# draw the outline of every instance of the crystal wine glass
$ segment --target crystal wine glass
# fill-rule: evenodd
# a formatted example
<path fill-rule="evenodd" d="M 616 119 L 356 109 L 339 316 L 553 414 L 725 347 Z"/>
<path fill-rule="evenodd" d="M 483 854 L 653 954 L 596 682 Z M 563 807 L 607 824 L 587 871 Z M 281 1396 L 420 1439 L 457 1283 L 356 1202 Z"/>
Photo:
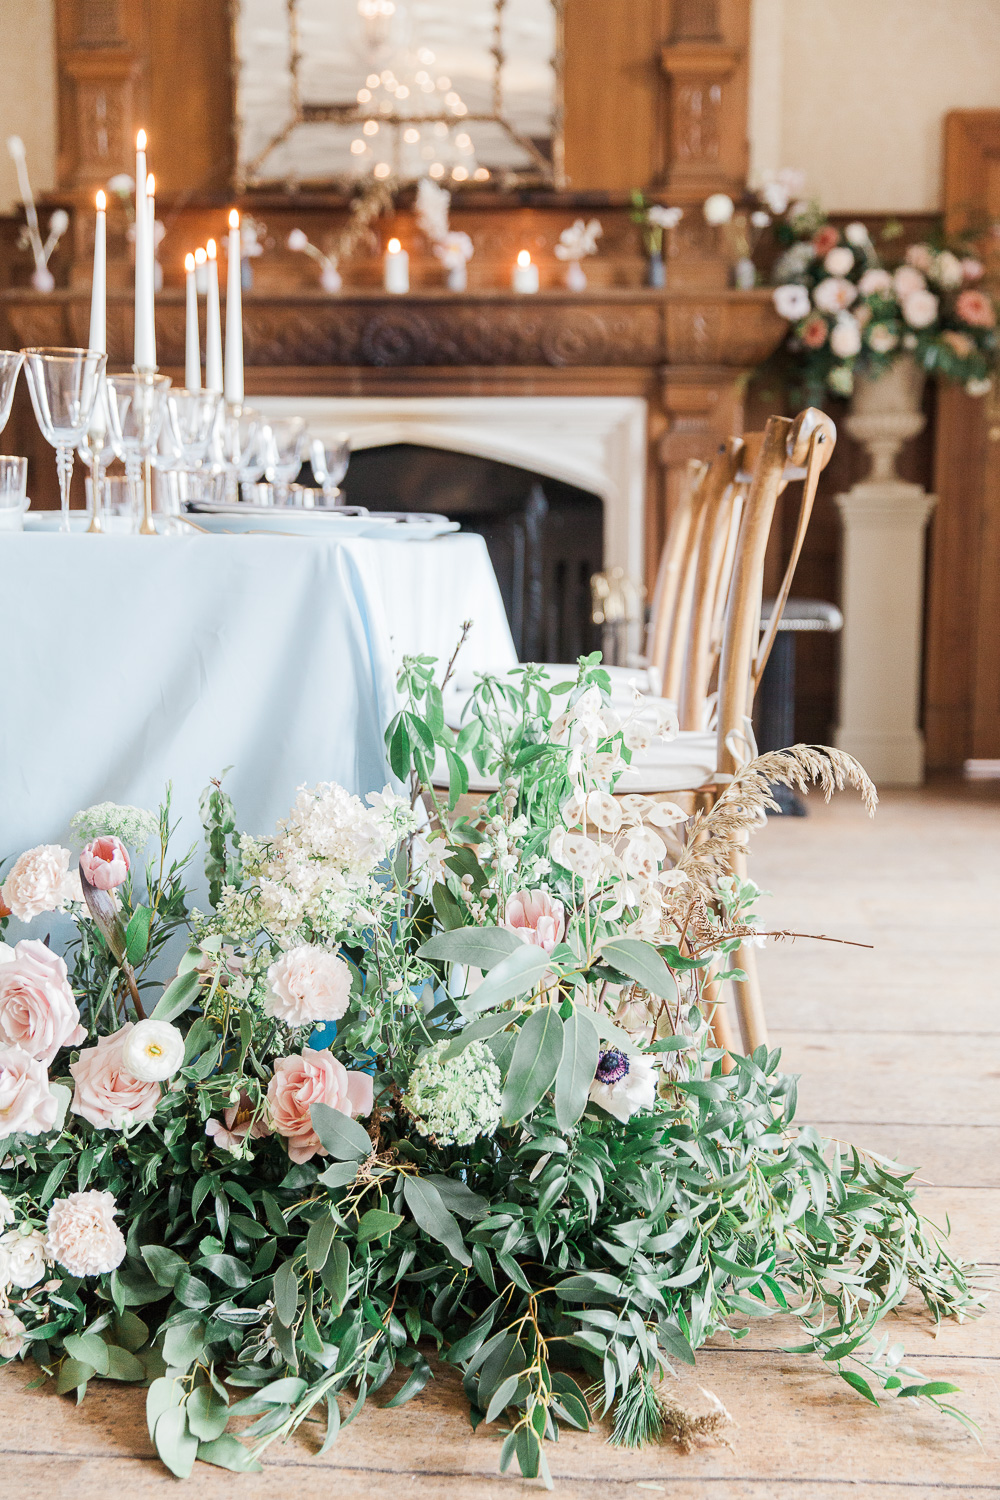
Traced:
<path fill-rule="evenodd" d="M 106 387 L 102 379 L 97 395 L 89 423 L 77 446 L 78 455 L 91 471 L 93 501 L 91 518 L 88 533 L 103 533 L 102 503 L 104 475 L 115 455 L 109 415 Z"/>
<path fill-rule="evenodd" d="M 167 395 L 167 421 L 173 442 L 180 455 L 180 466 L 186 469 L 193 469 L 207 457 L 222 400 L 221 393 L 203 390 L 190 391 L 182 388 L 171 388 Z"/>
<path fill-rule="evenodd" d="M 213 456 L 226 475 L 226 503 L 239 503 L 239 480 L 259 479 L 265 465 L 260 457 L 261 416 L 256 410 L 238 405 L 226 405 L 218 419 L 213 438 Z"/>
<path fill-rule="evenodd" d="M 24 360 L 24 351 L 0 351 L 0 432 L 4 429 L 9 418 L 18 375 Z"/>
<path fill-rule="evenodd" d="M 287 502 L 288 487 L 297 477 L 302 465 L 305 424 L 302 418 L 291 417 L 269 420 L 261 429 L 261 446 L 264 463 L 264 478 L 275 487 L 279 504 Z"/>
<path fill-rule="evenodd" d="M 345 434 L 339 434 L 329 443 L 316 437 L 312 440 L 309 451 L 310 461 L 314 476 L 321 486 L 325 506 L 337 505 L 340 497 L 339 484 L 347 473 L 350 457 L 350 437 Z"/>
<path fill-rule="evenodd" d="M 115 452 L 124 462 L 132 494 L 136 516 L 143 515 L 142 529 L 148 530 L 152 523 L 145 515 L 141 499 L 144 479 L 143 468 L 155 453 L 166 409 L 166 396 L 170 386 L 170 377 L 150 372 L 133 370 L 126 373 L 106 376 L 108 403 Z"/>
<path fill-rule="evenodd" d="M 82 348 L 29 348 L 24 351 L 31 400 L 40 429 L 44 437 L 55 449 L 60 492 L 62 517 L 60 531 L 71 531 L 69 502 L 75 450 L 88 428 L 106 364 L 106 354 Z"/>

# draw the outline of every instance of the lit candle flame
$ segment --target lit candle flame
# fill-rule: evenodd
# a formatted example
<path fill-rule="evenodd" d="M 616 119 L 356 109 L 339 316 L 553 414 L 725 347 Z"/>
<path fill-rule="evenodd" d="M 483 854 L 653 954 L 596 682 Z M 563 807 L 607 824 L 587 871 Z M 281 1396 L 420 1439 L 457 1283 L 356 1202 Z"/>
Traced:
<path fill-rule="evenodd" d="M 389 240 L 387 248 L 387 252 L 392 255 L 399 254 L 402 248 L 400 240 L 394 237 Z"/>
<path fill-rule="evenodd" d="M 229 224 L 231 229 L 238 229 L 240 223 L 239 214 L 237 210 L 234 209 L 230 211 L 229 218 Z"/>
<path fill-rule="evenodd" d="M 531 261 L 530 251 L 523 250 L 518 253 L 517 260 L 518 267 L 525 268 L 531 265 Z"/>
<path fill-rule="evenodd" d="M 144 129 L 140 129 L 137 134 L 136 141 L 136 149 L 141 152 L 145 151 L 147 143 L 147 135 Z"/>
<path fill-rule="evenodd" d="M 214 238 L 209 238 L 207 242 L 206 251 L 207 260 L 215 260 L 217 257 L 217 246 Z"/>
<path fill-rule="evenodd" d="M 153 173 L 148 173 L 146 181 L 146 193 L 149 198 L 155 197 L 155 179 Z"/>
<path fill-rule="evenodd" d="M 185 255 L 185 270 L 189 273 L 193 272 L 195 267 L 195 258 L 193 254 L 189 253 Z"/>
<path fill-rule="evenodd" d="M 101 190 L 99 190 L 96 195 L 96 207 L 99 212 L 104 212 L 106 209 L 106 194 Z"/>
<path fill-rule="evenodd" d="M 194 258 L 196 265 L 200 266 L 205 264 L 207 260 L 207 255 L 205 249 L 199 246 L 194 253 Z"/>

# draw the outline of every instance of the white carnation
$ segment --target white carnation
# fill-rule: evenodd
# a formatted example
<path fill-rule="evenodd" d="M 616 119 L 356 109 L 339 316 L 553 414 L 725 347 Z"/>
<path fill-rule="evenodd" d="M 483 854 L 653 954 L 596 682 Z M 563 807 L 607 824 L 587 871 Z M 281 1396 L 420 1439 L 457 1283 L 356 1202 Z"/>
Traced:
<path fill-rule="evenodd" d="M 47 1223 L 48 1236 L 45 1247 L 48 1258 L 60 1265 L 73 1276 L 81 1277 L 105 1274 L 116 1269 L 125 1258 L 126 1248 L 124 1237 L 113 1221 L 118 1208 L 113 1194 L 107 1191 L 72 1192 L 68 1197 L 55 1200 L 49 1212 Z"/>

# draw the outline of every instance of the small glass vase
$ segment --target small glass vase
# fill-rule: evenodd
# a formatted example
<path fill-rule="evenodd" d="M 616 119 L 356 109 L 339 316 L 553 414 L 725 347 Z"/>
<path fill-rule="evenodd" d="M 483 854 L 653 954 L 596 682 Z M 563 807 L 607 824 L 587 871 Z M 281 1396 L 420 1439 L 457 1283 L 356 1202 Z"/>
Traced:
<path fill-rule="evenodd" d="M 665 289 L 667 279 L 666 270 L 666 262 L 661 252 L 651 252 L 647 258 L 646 283 L 649 288 L 656 289 Z"/>

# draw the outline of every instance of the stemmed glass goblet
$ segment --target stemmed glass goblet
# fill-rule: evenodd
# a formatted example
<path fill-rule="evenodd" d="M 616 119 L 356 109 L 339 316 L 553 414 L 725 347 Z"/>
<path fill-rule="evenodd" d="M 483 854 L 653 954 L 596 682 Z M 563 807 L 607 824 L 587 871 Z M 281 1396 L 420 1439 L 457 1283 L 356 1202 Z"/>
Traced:
<path fill-rule="evenodd" d="M 310 444 L 309 457 L 314 476 L 321 486 L 325 507 L 338 504 L 340 482 L 347 473 L 350 457 L 350 437 L 341 433 L 329 443 L 315 437 Z"/>
<path fill-rule="evenodd" d="M 274 486 L 278 503 L 286 504 L 288 495 L 288 487 L 297 477 L 302 465 L 305 424 L 303 418 L 289 417 L 269 420 L 261 429 L 261 443 L 265 479 Z"/>
<path fill-rule="evenodd" d="M 239 484 L 241 480 L 259 479 L 265 465 L 260 457 L 261 417 L 256 410 L 241 405 L 225 405 L 215 428 L 213 440 L 213 456 L 226 475 L 226 503 L 239 503 Z"/>
<path fill-rule="evenodd" d="M 115 455 L 109 415 L 106 387 L 102 380 L 88 425 L 77 446 L 77 453 L 91 471 L 91 486 L 93 499 L 91 520 L 87 533 L 101 533 L 104 529 L 102 516 L 104 475 Z"/>
<path fill-rule="evenodd" d="M 44 437 L 55 449 L 60 492 L 62 517 L 60 531 L 71 531 L 69 502 L 75 450 L 88 428 L 106 364 L 106 355 L 89 349 L 40 347 L 23 350 L 30 394 L 38 425 Z"/>
<path fill-rule="evenodd" d="M 207 457 L 212 440 L 222 398 L 221 393 L 205 390 L 190 390 L 172 387 L 167 393 L 166 402 L 169 431 L 180 458 L 180 468 L 193 469 Z"/>
<path fill-rule="evenodd" d="M 142 534 L 154 534 L 155 530 L 149 510 L 139 497 L 145 493 L 144 467 L 150 463 L 155 452 L 166 409 L 166 396 L 171 384 L 169 376 L 134 369 L 126 373 L 106 376 L 106 384 L 115 452 L 124 462 L 133 498 L 133 505 L 137 516 L 143 515 L 139 529 Z"/>

